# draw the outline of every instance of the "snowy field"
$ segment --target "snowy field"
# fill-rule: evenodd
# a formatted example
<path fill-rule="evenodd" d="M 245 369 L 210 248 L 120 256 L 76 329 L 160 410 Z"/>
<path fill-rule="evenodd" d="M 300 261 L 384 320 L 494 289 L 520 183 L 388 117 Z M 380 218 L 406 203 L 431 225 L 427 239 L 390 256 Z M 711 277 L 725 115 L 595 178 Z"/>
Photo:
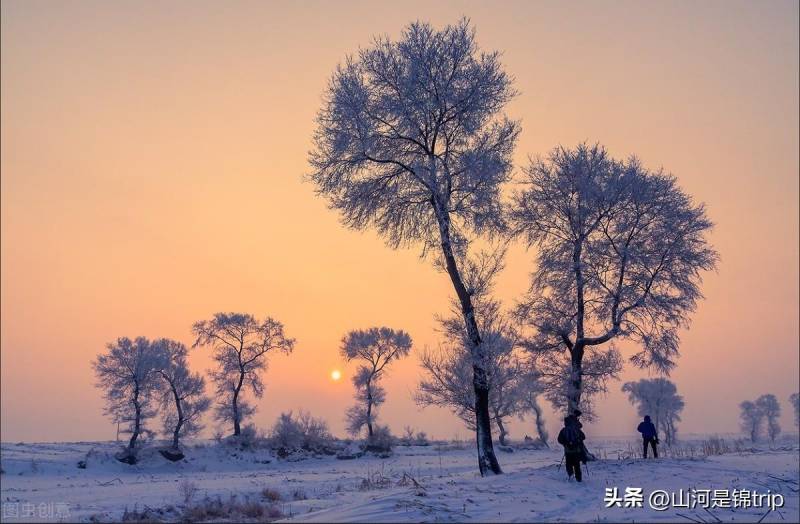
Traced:
<path fill-rule="evenodd" d="M 703 456 L 701 441 L 687 442 L 676 457 L 646 461 L 630 458 L 637 441 L 589 441 L 590 448 L 603 458 L 589 464 L 583 485 L 566 481 L 559 450 L 516 449 L 498 454 L 506 474 L 492 478 L 478 477 L 473 449 L 464 444 L 433 444 L 429 446 L 397 447 L 390 458 L 369 456 L 341 461 L 332 455 L 297 460 L 278 459 L 268 450 L 241 451 L 208 440 L 189 446 L 186 460 L 171 464 L 153 451 L 145 451 L 139 465 L 128 466 L 111 458 L 117 447 L 112 443 L 1 444 L 3 521 L 178 521 L 182 519 L 220 521 L 321 521 L 325 522 L 458 521 L 613 521 L 758 522 L 791 522 L 800 520 L 798 447 L 795 439 L 786 438 L 772 449 L 763 446 L 756 450 L 738 449 L 719 455 Z M 761 508 L 671 508 L 660 512 L 648 507 L 649 494 L 655 490 L 686 492 L 691 489 L 745 490 L 783 496 L 783 507 L 769 513 L 766 498 Z M 621 497 L 627 487 L 642 488 L 644 507 L 605 507 L 606 488 L 617 488 Z M 86 459 L 85 470 L 76 466 Z"/>

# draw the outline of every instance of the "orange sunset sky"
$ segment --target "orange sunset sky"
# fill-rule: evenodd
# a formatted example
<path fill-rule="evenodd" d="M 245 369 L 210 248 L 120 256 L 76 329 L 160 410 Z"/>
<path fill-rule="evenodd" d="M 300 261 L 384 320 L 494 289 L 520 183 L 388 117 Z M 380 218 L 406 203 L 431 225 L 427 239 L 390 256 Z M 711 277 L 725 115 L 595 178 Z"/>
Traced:
<path fill-rule="evenodd" d="M 375 233 L 348 231 L 302 178 L 323 88 L 337 63 L 381 33 L 397 37 L 405 24 L 419 18 L 439 26 L 470 16 L 483 49 L 499 49 L 521 95 L 508 106 L 509 116 L 523 120 L 516 165 L 557 145 L 599 141 L 616 157 L 637 154 L 646 166 L 671 170 L 685 190 L 706 204 L 716 227 L 710 239 L 722 256 L 718 273 L 707 274 L 692 328 L 682 334 L 682 356 L 672 377 L 687 403 L 679 432 L 736 432 L 739 402 L 771 391 L 782 401 L 784 429 L 793 427 L 787 396 L 798 388 L 798 3 L 789 1 L 739 2 L 169 2 L 2 1 L 2 441 L 114 439 L 116 427 L 104 416 L 90 361 L 117 336 L 171 337 L 191 344 L 190 324 L 222 310 L 275 316 L 298 341 L 293 355 L 273 357 L 265 377 L 267 387 L 254 422 L 266 429 L 281 411 L 303 408 L 327 419 L 335 433 L 343 435 L 344 409 L 352 403 L 351 371 L 338 356 L 339 339 L 350 329 L 382 325 L 408 330 L 418 348 L 437 345 L 434 314 L 446 312 L 452 286 L 416 249 L 391 251 Z M 420 375 L 414 352 L 390 370 L 381 417 L 398 434 L 407 423 L 436 437 L 470 436 L 447 410 L 416 408 L 411 396 Z M 621 381 L 599 403 L 599 421 L 587 427 L 589 436 L 633 433 L 637 414 L 620 391 Z M 515 245 L 498 283 L 497 295 L 510 306 L 525 290 L 535 254 Z M 210 367 L 210 349 L 197 349 L 189 359 L 195 371 Z M 534 432 L 530 423 L 513 423 L 512 439 Z M 628 369 L 623 381 L 648 375 Z M 335 367 L 344 373 L 339 383 L 329 378 Z M 551 432 L 559 420 L 549 414 Z"/>

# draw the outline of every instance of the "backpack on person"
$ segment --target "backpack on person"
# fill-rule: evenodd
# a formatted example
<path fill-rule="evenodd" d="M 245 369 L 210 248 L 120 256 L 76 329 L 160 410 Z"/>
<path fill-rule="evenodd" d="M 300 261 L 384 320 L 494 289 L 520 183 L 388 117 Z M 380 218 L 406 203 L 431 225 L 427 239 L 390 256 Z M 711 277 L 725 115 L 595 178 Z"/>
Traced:
<path fill-rule="evenodd" d="M 578 428 L 571 424 L 566 426 L 563 430 L 565 452 L 572 453 L 576 453 L 582 451 L 582 440 L 581 432 Z"/>

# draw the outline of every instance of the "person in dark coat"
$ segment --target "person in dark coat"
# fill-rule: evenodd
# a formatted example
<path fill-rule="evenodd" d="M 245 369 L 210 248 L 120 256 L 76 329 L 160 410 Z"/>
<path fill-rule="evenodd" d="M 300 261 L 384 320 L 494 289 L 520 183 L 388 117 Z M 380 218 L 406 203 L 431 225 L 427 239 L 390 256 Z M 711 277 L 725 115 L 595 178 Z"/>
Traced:
<path fill-rule="evenodd" d="M 560 431 L 557 438 L 558 443 L 564 446 L 565 464 L 569 479 L 574 475 L 577 482 L 582 482 L 582 472 L 580 467 L 580 463 L 585 460 L 583 442 L 585 439 L 585 435 L 578 425 L 576 418 L 571 415 L 564 418 L 564 426 Z"/>
<path fill-rule="evenodd" d="M 582 429 L 583 425 L 579 419 L 583 412 L 578 409 L 576 409 L 566 418 L 579 429 Z M 582 452 L 581 463 L 586 464 L 588 460 L 596 460 L 596 457 L 588 451 L 584 442 L 582 445 Z"/>
<path fill-rule="evenodd" d="M 648 453 L 648 443 L 652 448 L 654 458 L 658 458 L 657 445 L 659 442 L 655 426 L 651 421 L 650 415 L 646 415 L 643 421 L 638 426 L 637 430 L 642 434 L 643 442 L 643 455 L 646 460 Z"/>
<path fill-rule="evenodd" d="M 581 410 L 576 409 L 571 413 L 573 414 L 568 415 L 567 419 L 569 419 L 571 423 L 575 424 L 578 429 L 582 429 L 583 425 L 579 420 L 579 418 L 582 414 Z"/>

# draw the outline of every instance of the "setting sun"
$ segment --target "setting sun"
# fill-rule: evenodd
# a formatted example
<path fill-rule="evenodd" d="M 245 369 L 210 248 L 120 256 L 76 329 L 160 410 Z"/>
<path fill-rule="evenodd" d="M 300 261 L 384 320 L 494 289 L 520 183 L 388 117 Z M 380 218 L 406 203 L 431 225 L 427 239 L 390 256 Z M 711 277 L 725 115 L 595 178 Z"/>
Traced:
<path fill-rule="evenodd" d="M 331 378 L 333 381 L 337 381 L 341 379 L 341 372 L 338 370 L 333 370 L 331 373 Z"/>

